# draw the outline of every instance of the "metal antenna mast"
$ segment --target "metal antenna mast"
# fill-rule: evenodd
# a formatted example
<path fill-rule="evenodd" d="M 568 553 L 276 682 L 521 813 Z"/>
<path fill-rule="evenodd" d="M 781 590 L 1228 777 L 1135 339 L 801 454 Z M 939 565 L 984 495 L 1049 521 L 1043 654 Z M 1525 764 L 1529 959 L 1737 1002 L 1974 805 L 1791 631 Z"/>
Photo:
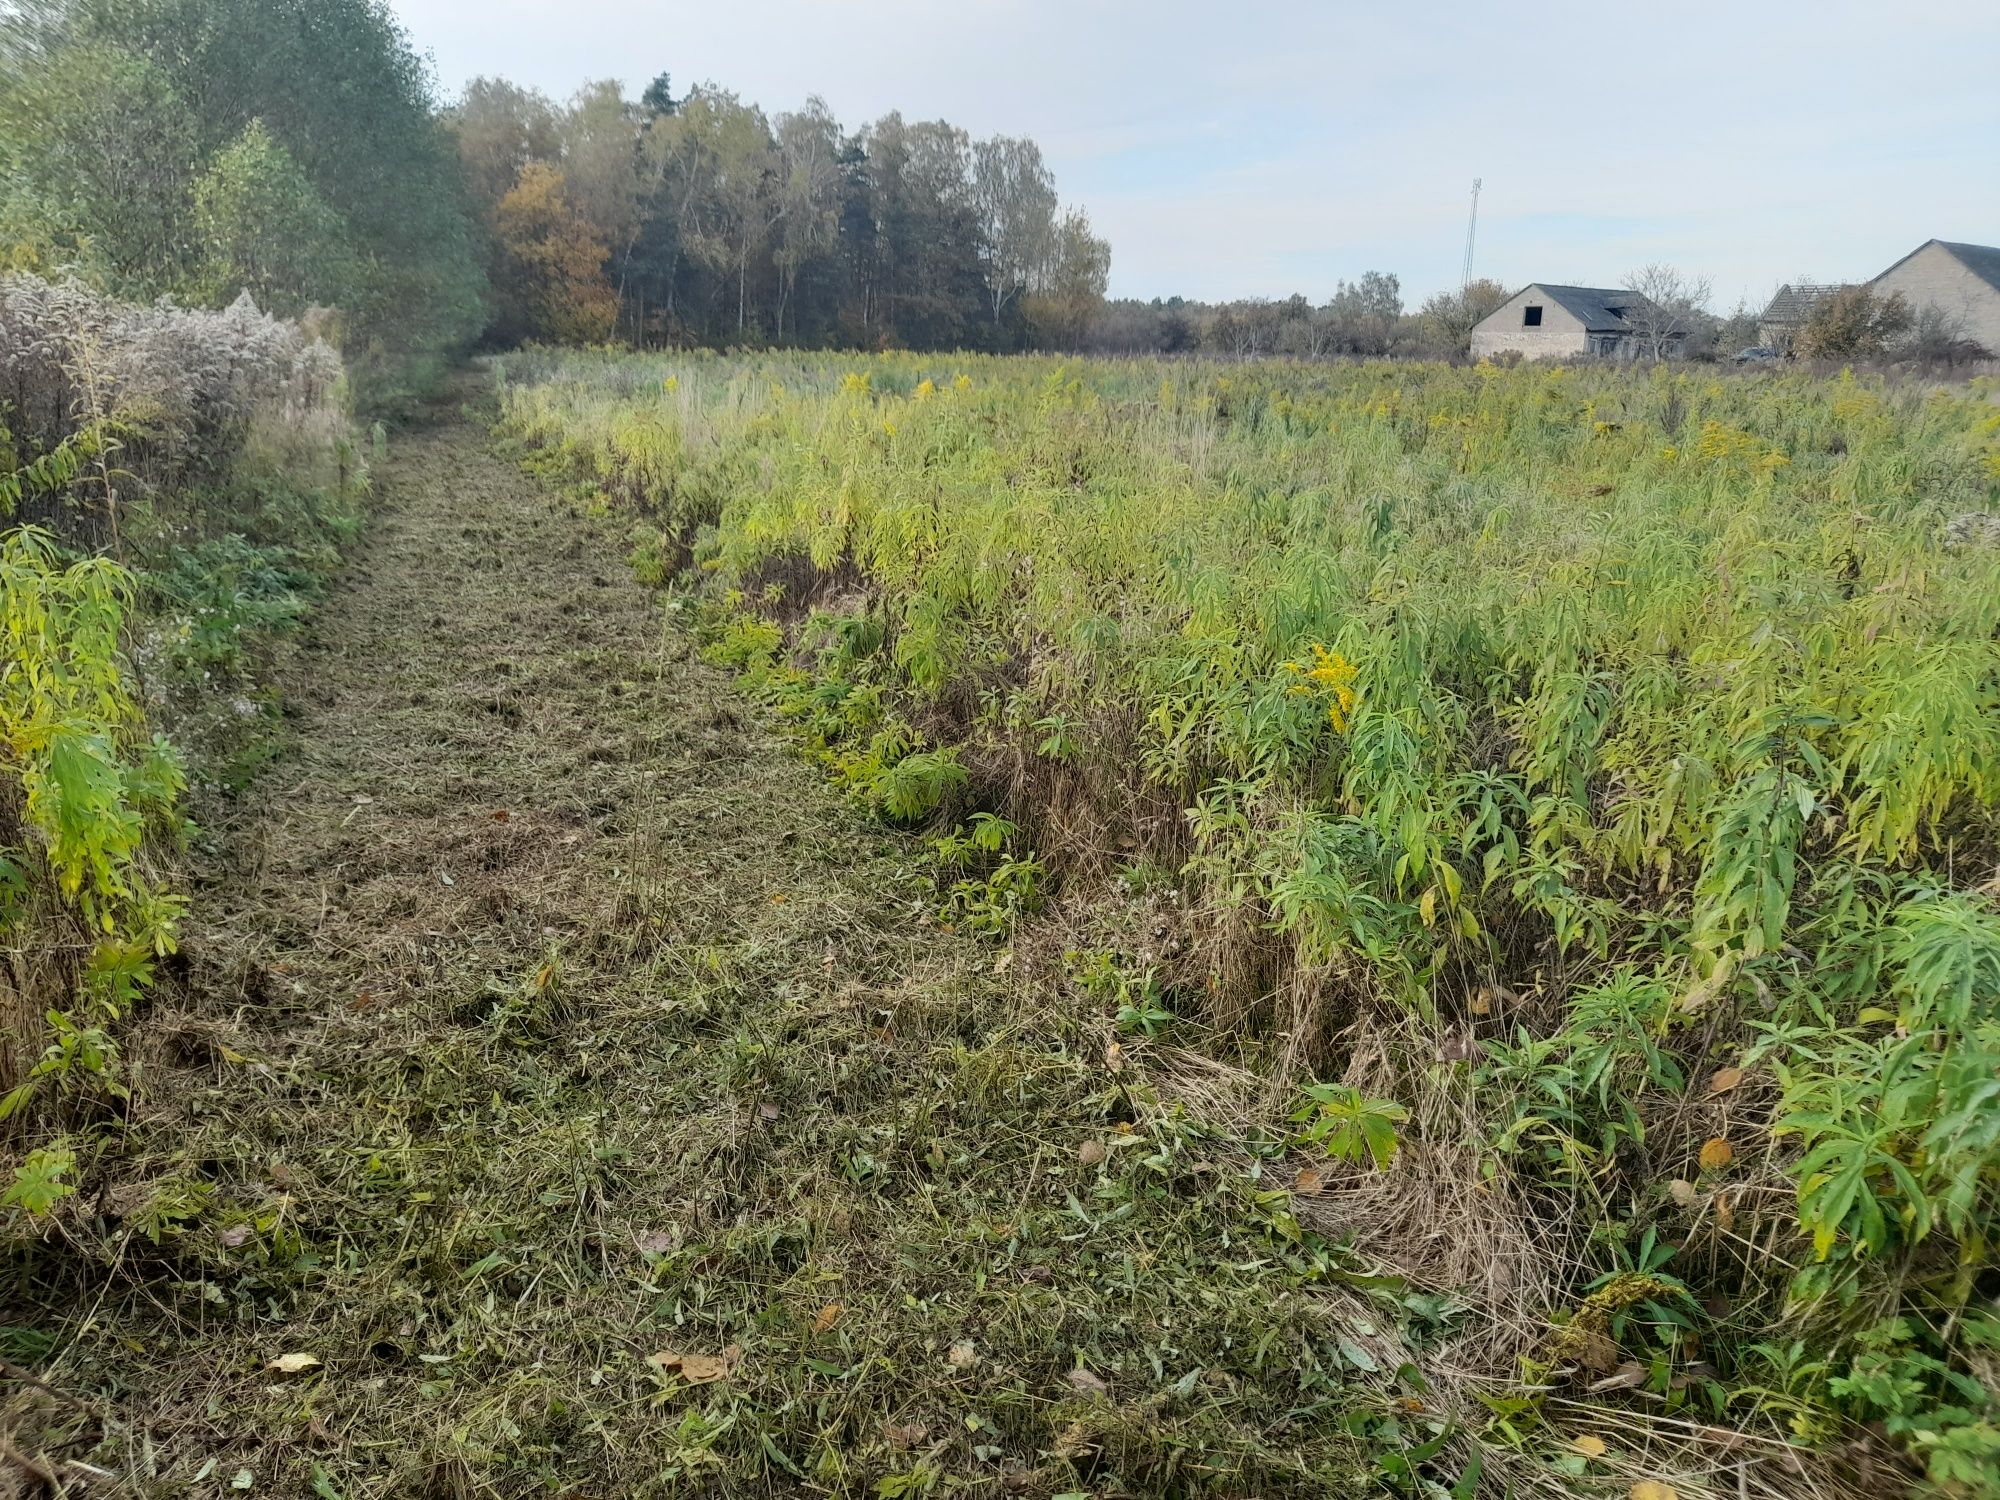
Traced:
<path fill-rule="evenodd" d="M 1470 284 L 1472 277 L 1477 220 L 1478 202 L 1483 180 L 1476 177 L 1471 184 L 1471 210 L 1466 241 L 1461 281 L 1461 288 Z"/>

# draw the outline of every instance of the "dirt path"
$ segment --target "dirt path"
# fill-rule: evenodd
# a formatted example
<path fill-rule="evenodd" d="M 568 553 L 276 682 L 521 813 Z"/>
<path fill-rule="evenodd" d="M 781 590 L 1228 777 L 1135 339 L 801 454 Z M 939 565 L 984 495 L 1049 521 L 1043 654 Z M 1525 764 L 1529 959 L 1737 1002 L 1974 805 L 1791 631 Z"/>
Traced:
<path fill-rule="evenodd" d="M 721 677 L 695 660 L 624 566 L 619 536 L 493 457 L 473 422 L 448 418 L 398 442 L 369 533 L 282 671 L 293 742 L 214 840 L 189 932 L 190 973 L 145 1024 L 130 1139 L 109 1179 L 40 1258 L 6 1270 L 8 1349 L 93 1408 L 17 1391 L 15 1430 L 120 1479 L 64 1470 L 83 1492 L 368 1497 L 509 1495 L 1350 1493 L 1358 1483 L 1326 1266 L 1245 1157 L 1104 1064 L 1101 1024 L 996 961 L 1000 949 L 940 932 L 921 841 L 881 830 L 841 803 Z"/>

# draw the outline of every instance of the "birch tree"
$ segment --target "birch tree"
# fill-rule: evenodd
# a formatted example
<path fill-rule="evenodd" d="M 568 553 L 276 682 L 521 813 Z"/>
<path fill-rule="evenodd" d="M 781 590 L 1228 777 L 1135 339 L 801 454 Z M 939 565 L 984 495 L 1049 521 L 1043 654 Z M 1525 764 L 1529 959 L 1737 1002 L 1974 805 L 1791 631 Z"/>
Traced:
<path fill-rule="evenodd" d="M 561 169 L 569 202 L 590 222 L 621 268 L 639 227 L 641 187 L 639 145 L 641 126 L 636 110 L 627 102 L 616 79 L 585 83 L 572 97 L 560 123 Z"/>
<path fill-rule="evenodd" d="M 736 281 L 736 329 L 740 334 L 747 326 L 749 267 L 763 249 L 780 210 L 776 191 L 777 157 L 763 111 L 742 103 L 733 93 L 706 87 L 694 91 L 668 119 L 675 129 L 675 174 L 683 182 L 685 213 L 680 232 L 690 252 L 713 271 Z"/>
<path fill-rule="evenodd" d="M 1007 304 L 1023 291 L 1052 254 L 1057 196 L 1053 179 L 1034 140 L 998 136 L 973 146 L 972 194 L 977 215 L 994 324 L 998 327 Z"/>
<path fill-rule="evenodd" d="M 783 338 L 786 312 L 802 268 L 830 253 L 838 237 L 843 181 L 840 126 L 823 100 L 813 95 L 801 111 L 778 116 L 775 130 L 778 161 L 776 218 L 778 231 L 773 257 L 778 281 L 775 334 Z"/>

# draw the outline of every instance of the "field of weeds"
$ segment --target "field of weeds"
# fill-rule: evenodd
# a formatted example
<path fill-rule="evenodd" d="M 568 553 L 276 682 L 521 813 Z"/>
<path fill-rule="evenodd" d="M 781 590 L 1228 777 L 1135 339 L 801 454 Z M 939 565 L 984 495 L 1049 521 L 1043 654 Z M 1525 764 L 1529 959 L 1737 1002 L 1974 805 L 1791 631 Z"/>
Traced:
<path fill-rule="evenodd" d="M 1415 1350 L 1450 1344 L 1458 1306 L 1343 1249 L 1293 1194 L 1286 1132 L 1248 1128 L 1232 1074 L 1131 1041 L 1145 1064 L 1114 1068 L 1116 1024 L 1053 993 L 1034 949 L 1007 963 L 978 932 L 942 933 L 925 844 L 845 805 L 619 567 L 619 532 L 484 452 L 485 430 L 448 414 L 398 441 L 352 559 L 274 664 L 291 731 L 279 760 L 215 817 L 192 853 L 180 955 L 117 1035 L 116 1074 L 40 1094 L 45 1193 L 0 1206 L 0 1494 L 459 1500 L 522 1496 L 1354 1494 L 1386 1467 L 1458 1481 L 1476 1460 L 1463 1427 L 1397 1373 Z"/>
<path fill-rule="evenodd" d="M 503 430 L 532 469 L 631 523 L 634 567 L 860 804 L 931 836 L 940 921 L 1038 964 L 1119 1036 L 1107 1065 L 1200 1072 L 1207 1104 L 1280 1126 L 1314 1159 L 1290 1185 L 1332 1234 L 1458 1307 L 1460 1335 L 1432 1371 L 1488 1453 L 1531 1447 L 1549 1422 L 1584 1423 L 1567 1465 L 1580 1487 L 1606 1433 L 1720 1455 L 1722 1482 L 1802 1493 L 1892 1483 L 1888 1464 L 1944 1495 L 2000 1495 L 2000 1327 L 1991 1246 L 2000 1225 L 2000 410 L 1990 389 L 1682 369 L 1218 366 L 949 357 L 527 355 L 502 370 Z"/>

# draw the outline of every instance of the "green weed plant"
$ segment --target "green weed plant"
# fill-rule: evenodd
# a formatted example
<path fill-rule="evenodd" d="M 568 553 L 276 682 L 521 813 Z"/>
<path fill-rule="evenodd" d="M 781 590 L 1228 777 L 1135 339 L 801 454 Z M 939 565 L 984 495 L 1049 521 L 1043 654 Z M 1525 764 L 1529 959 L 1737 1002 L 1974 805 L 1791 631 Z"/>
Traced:
<path fill-rule="evenodd" d="M 1302 1054 L 1336 1076 L 1356 1003 L 1401 1041 L 1362 1087 L 1314 1085 L 1305 1114 L 1338 1155 L 1394 1171 L 1396 1140 L 1446 1128 L 1420 1108 L 1438 1076 L 1468 1076 L 1481 1108 L 1486 1171 L 1519 1182 L 1576 1246 L 1576 1294 L 1624 1270 L 1641 1235 L 1700 1296 L 1618 1334 L 1641 1362 L 1698 1344 L 1721 1369 L 1699 1400 L 1757 1402 L 1752 1341 L 1779 1324 L 1806 1331 L 1821 1372 L 1778 1402 L 1807 1436 L 1844 1417 L 1893 1422 L 1938 1484 L 1996 1495 L 1991 1409 L 1963 1397 L 1992 1366 L 1990 1264 L 2000 1217 L 2000 553 L 1953 521 L 2000 510 L 2000 409 L 1990 388 L 1686 368 L 1211 365 L 922 356 L 650 356 L 532 353 L 510 363 L 503 429 L 539 468 L 633 510 L 649 558 L 686 557 L 712 651 L 790 715 L 833 772 L 897 821 L 1002 814 L 1039 887 L 1102 869 L 1105 845 L 1178 872 L 1209 968 L 1173 984 L 1254 1030 L 1282 989 L 1307 994 Z"/>

